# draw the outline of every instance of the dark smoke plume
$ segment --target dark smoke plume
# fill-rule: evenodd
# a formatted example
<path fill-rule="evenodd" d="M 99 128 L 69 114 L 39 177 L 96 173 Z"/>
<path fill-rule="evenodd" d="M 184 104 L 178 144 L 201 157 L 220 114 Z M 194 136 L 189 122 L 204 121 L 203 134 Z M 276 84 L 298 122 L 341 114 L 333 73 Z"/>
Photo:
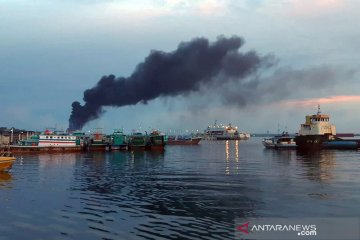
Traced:
<path fill-rule="evenodd" d="M 80 129 L 89 121 L 98 118 L 103 112 L 102 106 L 114 106 L 119 107 L 141 103 L 145 104 L 150 100 L 160 97 L 165 97 L 183 95 L 198 91 L 202 85 L 208 85 L 220 79 L 224 82 L 229 81 L 239 81 L 262 68 L 271 65 L 272 59 L 268 56 L 262 57 L 253 51 L 243 53 L 238 51 L 244 43 L 244 39 L 235 36 L 230 38 L 220 37 L 215 42 L 211 43 L 206 38 L 198 38 L 188 42 L 180 43 L 177 49 L 172 52 L 152 51 L 146 59 L 136 67 L 135 71 L 128 77 L 121 77 L 117 78 L 113 75 L 106 76 L 102 77 L 95 87 L 85 91 L 83 99 L 85 103 L 83 106 L 77 101 L 73 102 L 72 107 L 72 112 L 69 121 L 69 130 L 75 130 Z"/>

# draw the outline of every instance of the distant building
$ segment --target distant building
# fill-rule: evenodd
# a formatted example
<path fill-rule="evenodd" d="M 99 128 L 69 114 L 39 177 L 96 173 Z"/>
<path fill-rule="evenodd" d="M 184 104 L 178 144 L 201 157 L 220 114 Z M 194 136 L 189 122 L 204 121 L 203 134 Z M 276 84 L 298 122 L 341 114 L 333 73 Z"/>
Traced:
<path fill-rule="evenodd" d="M 17 143 L 21 140 L 26 139 L 35 134 L 35 131 L 30 131 L 22 129 L 18 129 L 13 127 L 12 128 L 0 127 L 0 145 L 14 144 Z"/>

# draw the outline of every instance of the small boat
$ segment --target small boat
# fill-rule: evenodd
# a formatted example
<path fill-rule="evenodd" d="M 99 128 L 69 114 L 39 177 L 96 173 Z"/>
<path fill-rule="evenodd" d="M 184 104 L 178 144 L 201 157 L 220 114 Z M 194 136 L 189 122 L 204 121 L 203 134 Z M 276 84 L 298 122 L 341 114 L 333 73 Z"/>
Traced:
<path fill-rule="evenodd" d="M 287 132 L 283 132 L 282 135 L 278 135 L 273 137 L 274 138 L 267 138 L 262 141 L 263 145 L 267 148 L 278 149 L 295 149 L 297 146 L 295 141 Z"/>
<path fill-rule="evenodd" d="M 12 154 L 11 152 L 2 152 L 0 155 L 0 171 L 7 171 L 12 168 L 13 163 L 16 159 Z"/>
<path fill-rule="evenodd" d="M 199 143 L 202 139 L 202 137 L 193 137 L 175 136 L 171 136 L 173 137 L 169 137 L 167 143 L 169 145 L 198 145 Z"/>

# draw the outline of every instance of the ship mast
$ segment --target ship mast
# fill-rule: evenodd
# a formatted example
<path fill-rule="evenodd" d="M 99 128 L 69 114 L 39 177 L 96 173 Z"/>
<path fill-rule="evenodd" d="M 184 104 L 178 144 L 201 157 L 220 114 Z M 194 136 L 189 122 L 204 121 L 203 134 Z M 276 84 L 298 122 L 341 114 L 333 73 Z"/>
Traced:
<path fill-rule="evenodd" d="M 320 105 L 319 103 L 318 106 L 318 110 L 317 115 L 320 115 L 321 114 Z"/>

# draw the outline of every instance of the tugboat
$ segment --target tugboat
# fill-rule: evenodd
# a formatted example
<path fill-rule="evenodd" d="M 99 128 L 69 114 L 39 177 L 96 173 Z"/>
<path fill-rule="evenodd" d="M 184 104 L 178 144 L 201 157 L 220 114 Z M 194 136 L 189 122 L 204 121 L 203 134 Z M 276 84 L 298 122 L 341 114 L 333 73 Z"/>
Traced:
<path fill-rule="evenodd" d="M 327 149 L 358 149 L 358 142 L 353 140 L 346 140 L 336 137 L 336 129 L 335 125 L 331 124 L 329 115 L 322 114 L 320 110 L 320 105 L 318 105 L 318 112 L 314 115 L 307 115 L 305 123 L 301 125 L 298 135 L 295 138 L 296 145 L 298 146 L 298 149 L 305 150 L 317 150 L 326 148 Z"/>

